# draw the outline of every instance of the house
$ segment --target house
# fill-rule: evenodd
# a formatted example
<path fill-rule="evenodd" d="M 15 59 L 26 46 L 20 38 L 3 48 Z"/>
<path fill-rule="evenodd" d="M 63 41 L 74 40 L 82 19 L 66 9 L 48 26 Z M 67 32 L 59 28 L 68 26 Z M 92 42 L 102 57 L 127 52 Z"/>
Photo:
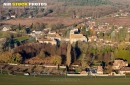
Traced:
<path fill-rule="evenodd" d="M 130 73 L 130 67 L 125 67 L 121 68 L 122 69 L 118 72 L 121 74 Z"/>
<path fill-rule="evenodd" d="M 8 31 L 12 29 L 10 26 L 3 26 L 5 27 L 1 30 L 4 31 Z"/>
<path fill-rule="evenodd" d="M 111 67 L 115 70 L 118 70 L 122 68 L 123 67 L 128 66 L 128 62 L 127 62 L 123 60 L 114 60 L 113 66 Z"/>
<path fill-rule="evenodd" d="M 91 36 L 93 37 L 88 37 L 88 42 L 97 41 L 97 36 Z"/>
<path fill-rule="evenodd" d="M 44 40 L 43 43 L 45 43 L 49 44 L 49 43 L 53 45 L 56 45 L 57 43 L 57 41 L 55 40 Z"/>
<path fill-rule="evenodd" d="M 123 27 L 124 26 L 120 26 L 119 28 L 118 26 L 118 29 L 122 29 Z"/>
<path fill-rule="evenodd" d="M 9 20 L 11 17 L 10 16 L 6 16 L 6 20 Z"/>
<path fill-rule="evenodd" d="M 129 13 L 127 12 L 125 13 L 121 13 L 121 16 L 125 16 L 124 17 L 128 16 Z"/>
<path fill-rule="evenodd" d="M 47 35 L 48 38 L 53 39 L 60 41 L 61 41 L 61 39 L 60 35 L 56 32 L 49 32 Z"/>
<path fill-rule="evenodd" d="M 130 45 L 130 42 L 125 42 L 126 45 Z"/>
<path fill-rule="evenodd" d="M 128 28 L 127 32 L 130 33 L 130 28 Z"/>
<path fill-rule="evenodd" d="M 83 41 L 87 42 L 87 38 L 84 36 L 82 35 L 84 34 L 70 34 L 70 40 L 71 44 L 74 42 L 79 41 Z"/>
<path fill-rule="evenodd" d="M 97 74 L 103 74 L 103 70 L 102 66 L 97 66 Z"/>
<path fill-rule="evenodd" d="M 16 18 L 16 15 L 14 14 L 9 17 L 13 18 Z"/>
<path fill-rule="evenodd" d="M 34 17 L 30 15 L 28 18 L 32 18 Z"/>
<path fill-rule="evenodd" d="M 56 32 L 50 32 L 49 30 L 48 34 L 52 35 L 50 34 L 55 35 L 56 35 Z"/>
<path fill-rule="evenodd" d="M 75 28 L 75 29 L 70 30 L 70 34 L 78 34 L 78 32 L 79 30 Z"/>
<path fill-rule="evenodd" d="M 88 21 L 87 24 L 91 27 L 96 25 L 96 22 L 92 21 Z"/>
<path fill-rule="evenodd" d="M 92 19 L 92 17 L 86 17 L 86 19 Z"/>
<path fill-rule="evenodd" d="M 53 39 L 35 39 L 40 43 L 44 43 L 49 44 L 49 43 L 53 45 L 56 45 L 57 43 L 57 41 Z"/>
<path fill-rule="evenodd" d="M 81 71 L 80 74 L 87 74 L 89 73 L 85 71 Z"/>
<path fill-rule="evenodd" d="M 34 33 L 39 35 L 40 33 L 41 35 L 41 31 L 33 30 L 35 31 L 31 31 Z"/>

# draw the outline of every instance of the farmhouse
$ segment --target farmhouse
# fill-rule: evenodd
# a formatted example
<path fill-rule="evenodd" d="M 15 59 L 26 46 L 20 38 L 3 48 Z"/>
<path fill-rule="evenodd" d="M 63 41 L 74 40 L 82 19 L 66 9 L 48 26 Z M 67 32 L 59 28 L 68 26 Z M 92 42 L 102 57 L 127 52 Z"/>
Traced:
<path fill-rule="evenodd" d="M 16 15 L 11 15 L 11 18 L 16 18 Z"/>
<path fill-rule="evenodd" d="M 123 69 L 122 67 L 120 71 L 119 71 L 121 74 L 130 73 L 130 67 L 123 67 Z"/>
<path fill-rule="evenodd" d="M 118 70 L 122 68 L 123 67 L 128 66 L 128 62 L 127 62 L 123 60 L 114 60 L 113 66 L 111 67 L 115 70 Z"/>
<path fill-rule="evenodd" d="M 57 44 L 56 40 L 52 39 L 38 39 L 36 40 L 40 43 L 44 43 L 49 44 L 49 43 L 53 45 L 56 45 Z"/>

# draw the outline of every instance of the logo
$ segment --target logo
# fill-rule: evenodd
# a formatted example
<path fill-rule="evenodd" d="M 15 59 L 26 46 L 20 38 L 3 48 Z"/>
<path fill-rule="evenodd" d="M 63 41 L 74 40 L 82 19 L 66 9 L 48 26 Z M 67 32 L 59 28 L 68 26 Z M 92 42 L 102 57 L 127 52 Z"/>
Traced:
<path fill-rule="evenodd" d="M 9 7 L 14 8 L 22 8 L 20 7 L 29 8 L 33 8 L 38 7 L 45 8 L 47 5 L 47 3 L 37 3 L 23 2 L 13 2 L 9 3 L 3 3 L 3 7 L 5 8 Z"/>

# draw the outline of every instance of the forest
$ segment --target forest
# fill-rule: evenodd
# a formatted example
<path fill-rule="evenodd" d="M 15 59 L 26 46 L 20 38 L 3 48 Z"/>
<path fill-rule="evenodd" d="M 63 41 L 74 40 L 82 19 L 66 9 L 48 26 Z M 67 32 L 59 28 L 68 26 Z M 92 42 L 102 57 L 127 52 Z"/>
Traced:
<path fill-rule="evenodd" d="M 122 43 L 116 46 L 103 46 L 102 43 L 93 42 L 89 43 L 90 42 L 83 42 L 79 41 L 77 42 L 72 44 L 72 45 L 68 42 L 62 42 L 58 45 L 44 44 L 36 43 L 38 42 L 32 43 L 27 43 L 16 47 L 10 51 L 6 51 L 1 53 L 0 60 L 1 63 L 14 63 L 38 65 L 65 65 L 70 66 L 74 64 L 78 64 L 79 65 L 84 69 L 89 66 L 94 66 L 102 64 L 103 61 L 105 66 L 110 65 L 112 65 L 112 63 L 114 60 L 115 59 L 122 59 L 127 60 L 130 64 L 130 56 L 129 58 L 130 52 L 130 46 L 125 45 Z"/>
<path fill-rule="evenodd" d="M 80 18 L 90 17 L 91 16 L 93 18 L 99 18 L 113 13 L 117 12 L 121 9 L 125 11 L 130 11 L 129 6 L 129 4 L 125 3 L 126 4 L 117 1 L 115 2 L 114 2 L 110 0 L 52 0 L 54 1 L 50 0 L 43 0 L 43 2 L 47 2 L 48 4 L 47 8 L 39 8 L 31 9 L 33 8 L 28 9 L 24 8 L 26 9 L 8 9 L 4 10 L 0 5 L 1 9 L 1 11 L 0 16 L 4 15 L 8 16 L 12 14 L 16 14 L 17 16 L 17 18 L 27 18 L 31 15 L 33 17 L 41 18 L 42 17 L 62 17 L 67 18 L 65 17 Z M 1 3 L 6 2 L 7 2 L 9 1 L 3 0 L 1 2 Z M 42 1 L 38 0 L 37 2 L 41 2 Z M 25 0 L 21 0 L 22 1 L 27 1 Z M 34 2 L 35 2 L 35 0 L 31 1 Z M 21 1 L 19 0 L 17 0 L 17 1 Z"/>
<path fill-rule="evenodd" d="M 108 0 L 57 0 L 60 2 L 68 2 L 72 4 L 70 5 L 81 6 L 85 6 L 85 5 L 89 6 L 93 6 L 106 5 L 113 5 L 115 4 Z"/>

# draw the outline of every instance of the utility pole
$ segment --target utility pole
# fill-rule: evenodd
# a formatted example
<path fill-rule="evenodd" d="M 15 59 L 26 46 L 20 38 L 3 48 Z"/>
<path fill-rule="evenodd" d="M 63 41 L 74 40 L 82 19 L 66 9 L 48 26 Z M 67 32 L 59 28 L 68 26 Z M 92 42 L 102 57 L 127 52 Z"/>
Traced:
<path fill-rule="evenodd" d="M 126 71 L 125 73 L 125 79 L 126 77 Z"/>
<path fill-rule="evenodd" d="M 65 78 L 67 78 L 67 67 L 66 65 L 65 72 Z"/>

